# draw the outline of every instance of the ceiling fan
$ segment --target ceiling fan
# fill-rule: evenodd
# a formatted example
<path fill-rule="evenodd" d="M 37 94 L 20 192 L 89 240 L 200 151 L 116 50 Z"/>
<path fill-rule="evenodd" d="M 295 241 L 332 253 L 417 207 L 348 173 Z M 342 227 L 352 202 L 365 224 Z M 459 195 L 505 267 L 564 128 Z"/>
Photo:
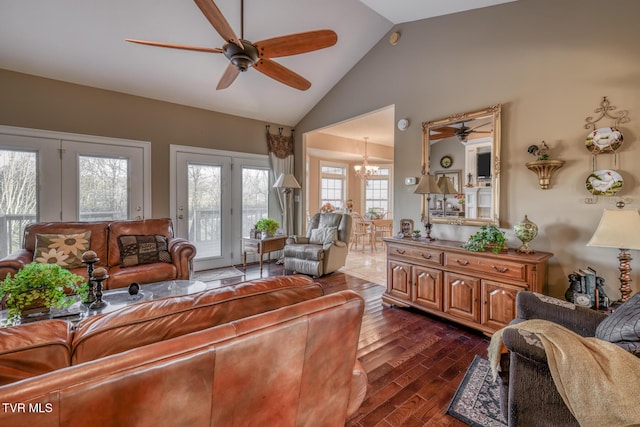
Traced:
<path fill-rule="evenodd" d="M 454 135 L 458 138 L 458 140 L 462 142 L 466 142 L 469 136 L 473 133 L 491 133 L 491 131 L 484 131 L 476 130 L 488 124 L 489 123 L 485 123 L 472 128 L 465 126 L 465 122 L 461 122 L 461 127 L 455 131 Z"/>
<path fill-rule="evenodd" d="M 244 72 L 252 67 L 265 75 L 293 88 L 306 91 L 312 85 L 308 80 L 271 59 L 305 53 L 333 46 L 337 41 L 337 34 L 331 30 L 317 30 L 276 37 L 256 42 L 251 42 L 244 39 L 244 0 L 241 0 L 241 32 L 239 38 L 235 33 L 213 0 L 193 0 L 221 37 L 226 41 L 222 48 L 214 48 L 200 47 L 132 39 L 125 39 L 129 42 L 160 47 L 224 54 L 230 62 L 218 83 L 216 90 L 225 89 L 232 84 L 240 72 Z"/>

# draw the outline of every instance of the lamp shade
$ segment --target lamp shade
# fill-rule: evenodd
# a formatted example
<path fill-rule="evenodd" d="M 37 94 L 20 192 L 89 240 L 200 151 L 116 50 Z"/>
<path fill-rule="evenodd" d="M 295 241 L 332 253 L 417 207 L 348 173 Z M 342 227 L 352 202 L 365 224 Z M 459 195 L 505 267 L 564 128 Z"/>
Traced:
<path fill-rule="evenodd" d="M 274 188 L 297 189 L 301 189 L 300 185 L 293 174 L 284 174 L 282 172 L 273 186 Z"/>
<path fill-rule="evenodd" d="M 420 180 L 414 192 L 416 194 L 441 194 L 442 192 L 437 184 L 435 179 L 433 175 L 429 174 L 426 174 L 421 176 Z"/>
<path fill-rule="evenodd" d="M 640 249 L 640 213 L 636 210 L 609 210 L 605 209 L 596 230 L 587 245 L 595 247 L 606 247 L 622 249 L 632 249 L 636 250 Z"/>
<path fill-rule="evenodd" d="M 458 192 L 457 190 L 449 178 L 444 176 L 441 176 L 438 180 L 437 184 L 443 194 L 457 194 Z"/>

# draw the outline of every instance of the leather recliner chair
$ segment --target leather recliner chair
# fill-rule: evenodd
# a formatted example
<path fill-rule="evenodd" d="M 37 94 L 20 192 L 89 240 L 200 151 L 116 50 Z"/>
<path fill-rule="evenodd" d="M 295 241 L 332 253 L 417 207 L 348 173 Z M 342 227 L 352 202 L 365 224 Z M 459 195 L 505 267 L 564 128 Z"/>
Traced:
<path fill-rule="evenodd" d="M 352 222 L 351 215 L 344 213 L 316 213 L 311 219 L 305 236 L 290 236 L 284 249 L 284 269 L 317 277 L 334 272 L 345 265 L 351 232 Z"/>

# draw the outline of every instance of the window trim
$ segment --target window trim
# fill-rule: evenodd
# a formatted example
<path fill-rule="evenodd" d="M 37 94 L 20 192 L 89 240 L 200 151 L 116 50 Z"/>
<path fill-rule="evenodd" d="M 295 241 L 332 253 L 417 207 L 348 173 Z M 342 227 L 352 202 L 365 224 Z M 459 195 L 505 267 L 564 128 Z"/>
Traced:
<path fill-rule="evenodd" d="M 329 178 L 336 178 L 341 177 L 343 181 L 342 201 L 345 202 L 347 195 L 347 191 L 349 183 L 349 164 L 347 163 L 336 162 L 324 160 L 320 160 L 319 165 L 318 174 L 319 172 L 318 187 L 318 206 L 321 207 L 323 199 L 322 196 L 322 179 L 326 177 Z M 323 173 L 323 167 L 329 167 L 344 168 L 344 175 L 331 174 L 327 174 Z"/>

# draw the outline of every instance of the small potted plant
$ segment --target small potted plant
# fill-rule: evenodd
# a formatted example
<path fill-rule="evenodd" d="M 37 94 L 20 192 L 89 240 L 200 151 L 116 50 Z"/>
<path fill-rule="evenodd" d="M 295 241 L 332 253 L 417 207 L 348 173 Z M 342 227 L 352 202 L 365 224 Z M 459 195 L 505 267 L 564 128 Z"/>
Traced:
<path fill-rule="evenodd" d="M 75 297 L 69 293 L 82 295 L 86 294 L 88 287 L 84 278 L 65 269 L 56 264 L 46 264 L 34 262 L 26 265 L 13 276 L 9 273 L 4 281 L 0 282 L 0 299 L 4 298 L 10 318 L 14 318 L 40 312 L 46 312 L 52 307 L 63 308 L 67 307 L 76 301 Z"/>
<path fill-rule="evenodd" d="M 500 253 L 505 247 L 506 238 L 504 233 L 495 226 L 493 225 L 488 226 L 486 225 L 482 225 L 480 231 L 470 236 L 466 243 L 462 247 L 475 252 L 483 252 L 489 249 L 494 253 Z"/>
<path fill-rule="evenodd" d="M 261 232 L 261 236 L 263 239 L 267 237 L 273 237 L 280 226 L 278 222 L 270 218 L 264 218 L 257 221 L 255 228 Z"/>
<path fill-rule="evenodd" d="M 414 240 L 418 240 L 421 236 L 421 231 L 418 229 L 414 230 L 413 231 L 412 239 Z"/>

